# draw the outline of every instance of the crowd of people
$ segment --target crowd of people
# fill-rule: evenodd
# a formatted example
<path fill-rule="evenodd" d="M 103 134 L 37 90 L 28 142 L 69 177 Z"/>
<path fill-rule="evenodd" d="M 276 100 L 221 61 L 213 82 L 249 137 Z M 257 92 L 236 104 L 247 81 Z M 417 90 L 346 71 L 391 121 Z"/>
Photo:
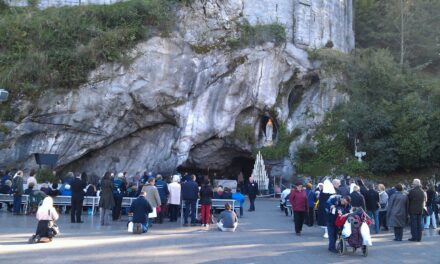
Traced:
<path fill-rule="evenodd" d="M 69 172 L 56 183 L 38 183 L 33 169 L 26 178 L 23 171 L 1 173 L 0 193 L 14 195 L 13 204 L 6 204 L 7 210 L 17 215 L 23 214 L 22 195 L 29 195 L 29 201 L 34 200 L 35 208 L 29 213 L 36 213 L 39 223 L 36 235 L 40 238 L 47 235 L 47 228 L 43 230 L 42 226 L 48 227 L 47 223 L 42 221 L 55 221 L 59 214 L 43 215 L 37 205 L 42 203 L 45 207 L 53 207 L 53 197 L 60 196 L 71 196 L 71 206 L 57 208 L 60 213 L 70 213 L 71 223 L 83 223 L 82 216 L 84 210 L 83 201 L 85 196 L 99 196 L 99 213 L 101 225 L 110 225 L 110 219 L 117 222 L 123 214 L 129 214 L 133 222 L 141 224 L 142 231 L 147 232 L 154 222 L 147 216 L 153 212 L 157 216 L 154 221 L 159 224 L 163 223 L 164 219 L 168 218 L 170 222 L 177 222 L 180 207 L 184 205 L 184 222 L 186 226 L 200 224 L 207 229 L 213 221 L 211 217 L 212 207 L 211 209 L 212 199 L 235 200 L 239 207 L 239 215 L 243 216 L 245 197 L 241 190 L 246 189 L 251 202 L 249 211 L 255 211 L 255 199 L 258 193 L 258 186 L 251 176 L 247 185 L 238 186 L 234 193 L 229 187 L 217 186 L 214 189 L 208 176 L 200 177 L 186 173 L 183 176 L 179 174 L 170 176 L 165 178 L 161 175 L 146 171 L 142 176 L 136 175 L 128 179 L 126 171 L 116 174 L 107 171 L 102 178 L 84 173 L 77 173 Z M 225 231 L 235 230 L 238 223 L 238 219 L 230 203 L 226 203 L 224 209 L 225 213 L 221 213 L 217 224 L 220 230 Z M 121 208 L 123 197 L 137 197 L 129 209 Z M 201 221 L 196 220 L 196 206 L 198 198 L 201 206 Z M 22 187 L 27 185 L 26 190 Z"/>
<path fill-rule="evenodd" d="M 212 218 L 212 199 L 234 200 L 239 206 L 239 215 L 243 216 L 245 197 L 244 192 L 249 196 L 249 211 L 255 211 L 255 199 L 258 194 L 258 184 L 250 177 L 246 185 L 238 186 L 234 193 L 229 187 L 217 186 L 213 187 L 209 177 L 186 174 L 166 177 L 150 172 L 130 177 L 124 172 L 116 174 L 107 172 L 100 178 L 95 175 L 69 172 L 58 183 L 38 183 L 34 171 L 30 171 L 26 178 L 22 170 L 13 172 L 1 173 L 0 186 L 0 193 L 13 195 L 13 204 L 6 203 L 6 209 L 15 214 L 22 214 L 22 195 L 27 194 L 36 205 L 30 211 L 35 213 L 39 222 L 36 234 L 40 238 L 48 235 L 52 228 L 52 223 L 58 219 L 58 213 L 70 213 L 71 223 L 83 223 L 83 200 L 85 196 L 99 196 L 100 225 L 110 225 L 111 220 L 117 221 L 125 214 L 129 214 L 133 222 L 139 224 L 143 232 L 147 232 L 153 223 L 152 219 L 148 217 L 152 212 L 156 216 L 154 222 L 159 224 L 168 218 L 171 223 L 177 221 L 181 205 L 185 208 L 183 218 L 184 226 L 201 225 L 207 228 L 214 222 L 221 231 L 234 231 L 238 224 L 238 218 L 230 203 L 226 203 L 223 211 L 215 222 Z M 304 223 L 309 226 L 316 224 L 324 228 L 324 237 L 329 239 L 329 251 L 336 252 L 335 245 L 339 228 L 335 223 L 337 217 L 355 212 L 365 212 L 365 219 L 371 220 L 371 233 L 377 233 L 393 228 L 395 241 L 402 241 L 404 228 L 410 223 L 411 235 L 408 241 L 422 241 L 423 229 L 437 228 L 440 199 L 434 185 L 422 186 L 420 180 L 414 179 L 411 187 L 398 184 L 388 189 L 382 184 L 365 184 L 363 180 L 327 179 L 315 186 L 310 183 L 297 182 L 291 189 L 284 190 L 281 194 L 281 208 L 286 210 L 288 200 L 294 216 L 295 232 L 300 237 Z M 71 196 L 71 205 L 63 212 L 60 208 L 54 209 L 52 197 L 60 196 Z M 121 208 L 123 197 L 136 197 L 130 208 Z M 201 207 L 200 221 L 196 219 L 197 199 Z M 27 188 L 22 187 L 27 183 Z"/>
<path fill-rule="evenodd" d="M 317 224 L 325 229 L 324 237 L 329 239 L 328 251 L 337 252 L 335 245 L 339 228 L 335 225 L 338 216 L 346 216 L 354 212 L 365 212 L 366 219 L 371 220 L 371 233 L 379 234 L 381 226 L 383 231 L 388 231 L 391 226 L 394 230 L 395 241 L 403 241 L 403 229 L 410 223 L 411 236 L 408 241 L 422 241 L 423 229 L 437 228 L 438 215 L 440 200 L 434 185 L 428 185 L 423 187 L 419 179 L 414 179 L 411 187 L 406 188 L 400 183 L 387 190 L 383 184 L 364 184 L 363 180 L 359 179 L 355 181 L 351 180 L 327 179 L 322 183 L 318 183 L 315 189 L 309 182 L 304 189 L 302 182 L 298 182 L 293 188 L 284 190 L 281 194 L 281 208 L 287 213 L 288 200 L 294 215 L 295 233 L 300 236 L 304 223 L 312 227 L 316 218 Z"/>

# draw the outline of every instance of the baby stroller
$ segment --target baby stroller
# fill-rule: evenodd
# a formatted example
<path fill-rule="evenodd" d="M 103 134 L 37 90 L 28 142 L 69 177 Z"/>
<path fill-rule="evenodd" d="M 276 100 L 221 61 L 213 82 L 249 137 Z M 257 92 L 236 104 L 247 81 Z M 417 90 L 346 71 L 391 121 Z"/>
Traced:
<path fill-rule="evenodd" d="M 347 253 L 351 247 L 353 253 L 357 251 L 360 248 L 364 257 L 368 256 L 368 245 L 365 245 L 364 240 L 361 233 L 361 227 L 364 222 L 368 225 L 372 223 L 370 219 L 360 207 L 356 211 L 350 214 L 346 217 L 338 216 L 339 227 L 342 225 L 349 230 L 344 230 L 340 227 L 338 231 L 338 236 L 337 243 L 336 247 L 339 254 L 343 255 Z"/>

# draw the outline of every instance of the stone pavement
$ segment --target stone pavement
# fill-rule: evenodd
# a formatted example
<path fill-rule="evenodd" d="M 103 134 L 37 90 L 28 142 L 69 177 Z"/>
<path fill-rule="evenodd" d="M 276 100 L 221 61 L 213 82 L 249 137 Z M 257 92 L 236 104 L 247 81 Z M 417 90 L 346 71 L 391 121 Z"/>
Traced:
<path fill-rule="evenodd" d="M 126 221 L 113 222 L 110 226 L 101 227 L 97 216 L 84 218 L 85 224 L 70 224 L 68 215 L 63 215 L 58 223 L 62 234 L 51 243 L 45 244 L 27 244 L 27 240 L 35 230 L 37 222 L 33 216 L 14 216 L 8 213 L 4 209 L 0 211 L 0 263 L 63 263 L 174 263 L 203 263 L 208 264 L 225 263 L 229 264 L 238 263 L 305 263 L 309 264 L 318 263 L 440 263 L 440 237 L 432 230 L 425 231 L 423 241 L 419 243 L 405 241 L 401 242 L 393 242 L 391 231 L 373 236 L 373 244 L 366 259 L 359 253 L 341 256 L 327 252 L 327 240 L 322 238 L 322 229 L 318 227 L 305 227 L 301 237 L 294 236 L 292 219 L 280 211 L 275 200 L 257 200 L 255 212 L 245 212 L 245 217 L 240 220 L 240 225 L 235 233 L 224 233 L 216 231 L 213 225 L 209 231 L 199 227 L 181 227 L 175 223 L 166 223 L 162 225 L 155 225 L 148 234 L 136 235 L 126 233 Z M 407 229 L 404 235 L 405 240 L 409 237 Z"/>

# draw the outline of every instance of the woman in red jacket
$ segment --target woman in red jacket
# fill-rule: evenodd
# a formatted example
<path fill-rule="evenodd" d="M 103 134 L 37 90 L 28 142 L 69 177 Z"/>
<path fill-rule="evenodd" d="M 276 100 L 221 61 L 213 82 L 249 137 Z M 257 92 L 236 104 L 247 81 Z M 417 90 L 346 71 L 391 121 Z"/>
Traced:
<path fill-rule="evenodd" d="M 300 236 L 301 234 L 302 229 L 305 217 L 308 207 L 307 196 L 305 191 L 301 182 L 297 182 L 299 183 L 296 183 L 296 187 L 292 189 L 289 199 L 291 204 L 294 215 L 295 229 L 296 235 Z"/>

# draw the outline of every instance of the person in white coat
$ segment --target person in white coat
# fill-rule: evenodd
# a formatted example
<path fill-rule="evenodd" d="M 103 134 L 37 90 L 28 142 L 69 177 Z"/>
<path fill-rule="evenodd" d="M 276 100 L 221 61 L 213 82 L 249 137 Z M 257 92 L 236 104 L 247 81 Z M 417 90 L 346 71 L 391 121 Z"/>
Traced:
<path fill-rule="evenodd" d="M 56 220 L 58 220 L 59 216 L 56 210 L 53 205 L 53 199 L 48 195 L 43 201 L 41 206 L 37 209 L 36 217 L 38 221 L 37 229 L 35 235 L 33 235 L 29 241 L 30 243 L 39 242 L 48 242 L 52 241 L 53 236 L 57 234 L 53 232 L 54 225 Z"/>
<path fill-rule="evenodd" d="M 172 183 L 168 184 L 169 196 L 169 201 L 168 201 L 170 213 L 170 222 L 176 222 L 177 220 L 178 213 L 179 209 L 179 206 L 181 202 L 181 186 L 179 183 L 180 179 L 180 175 L 174 175 L 172 179 Z"/>

